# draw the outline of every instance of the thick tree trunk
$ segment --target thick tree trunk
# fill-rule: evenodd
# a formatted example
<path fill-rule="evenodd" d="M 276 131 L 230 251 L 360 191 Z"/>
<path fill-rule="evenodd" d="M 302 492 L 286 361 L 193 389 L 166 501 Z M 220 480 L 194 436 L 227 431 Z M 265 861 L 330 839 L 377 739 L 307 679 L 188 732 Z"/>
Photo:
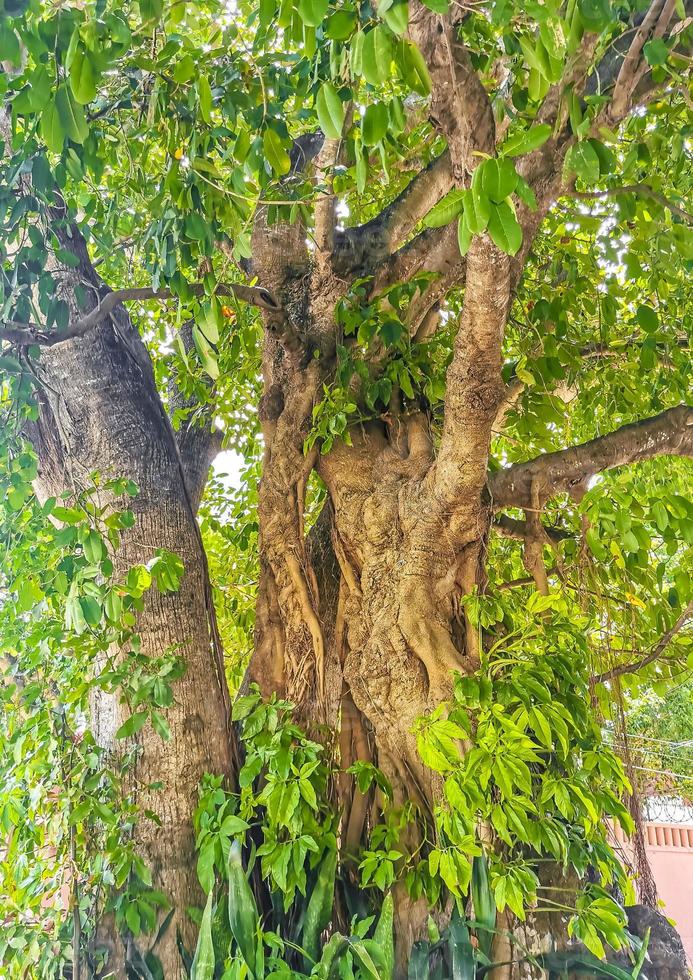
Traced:
<path fill-rule="evenodd" d="M 40 417 L 31 435 L 39 455 L 40 473 L 37 489 L 41 497 L 76 491 L 88 485 L 93 470 L 104 478 L 121 477 L 132 479 L 140 489 L 132 504 L 137 523 L 124 537 L 115 559 L 115 573 L 122 576 L 134 563 L 146 563 L 160 547 L 179 554 L 186 567 L 178 593 L 161 594 L 152 586 L 136 625 L 143 653 L 153 658 L 172 651 L 185 660 L 185 673 L 174 685 L 175 704 L 166 712 L 172 738 L 165 743 L 148 723 L 136 736 L 138 755 L 134 768 L 124 774 L 125 787 L 142 812 L 133 829 L 135 846 L 153 873 L 153 886 L 166 894 L 176 914 L 157 950 L 167 980 L 185 976 L 176 942 L 177 927 L 188 947 L 193 945 L 196 931 L 185 910 L 204 901 L 196 877 L 192 820 L 199 780 L 205 772 L 231 775 L 232 761 L 226 682 L 211 644 L 209 594 L 205 560 L 176 442 L 156 390 L 148 353 L 123 308 L 117 308 L 109 319 L 83 337 L 62 343 L 43 352 L 38 369 L 40 380 Z M 99 743 L 110 752 L 116 772 L 124 744 L 114 734 L 130 712 L 117 696 L 100 692 L 94 697 L 92 725 Z M 123 957 L 133 940 L 117 938 L 113 924 L 101 926 L 99 940 L 111 945 L 112 959 L 108 966 L 124 977 Z M 71 242 L 83 261 L 77 276 L 97 290 L 101 288 L 88 263 L 82 242 Z M 156 815 L 156 822 L 144 815 L 147 810 Z M 127 659 L 126 649 L 116 655 Z M 145 937 L 138 942 L 147 950 Z"/>

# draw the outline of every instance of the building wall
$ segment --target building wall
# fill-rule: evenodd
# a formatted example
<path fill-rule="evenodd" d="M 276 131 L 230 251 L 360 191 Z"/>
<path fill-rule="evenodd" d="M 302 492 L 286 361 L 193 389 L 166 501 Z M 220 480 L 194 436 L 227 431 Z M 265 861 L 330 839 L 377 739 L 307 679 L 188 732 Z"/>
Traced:
<path fill-rule="evenodd" d="M 683 942 L 689 962 L 693 968 L 693 826 L 683 824 L 651 822 L 644 825 L 647 855 L 656 884 L 663 913 L 674 922 Z M 613 836 L 629 857 L 629 845 L 619 827 L 612 828 Z"/>

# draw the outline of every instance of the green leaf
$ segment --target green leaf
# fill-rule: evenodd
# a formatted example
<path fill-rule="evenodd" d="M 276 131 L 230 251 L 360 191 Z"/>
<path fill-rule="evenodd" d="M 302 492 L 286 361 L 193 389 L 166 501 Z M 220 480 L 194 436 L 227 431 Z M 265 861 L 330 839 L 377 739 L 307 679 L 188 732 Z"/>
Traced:
<path fill-rule="evenodd" d="M 504 201 L 502 204 L 491 204 L 488 226 L 488 233 L 493 241 L 502 251 L 511 256 L 516 254 L 522 243 L 522 230 L 511 207 Z"/>
<path fill-rule="evenodd" d="M 531 152 L 544 144 L 550 138 L 552 131 L 552 127 L 547 124 L 539 124 L 533 126 L 527 130 L 513 134 L 506 140 L 502 147 L 502 154 L 506 156 L 514 157 Z"/>
<path fill-rule="evenodd" d="M 464 210 L 466 223 L 470 231 L 474 234 L 480 234 L 486 229 L 490 215 L 490 210 L 491 206 L 487 197 L 480 191 L 477 182 L 465 195 L 465 206 Z"/>
<path fill-rule="evenodd" d="M 607 27 L 612 17 L 611 5 L 610 0 L 578 0 L 578 8 L 583 25 L 588 31 L 599 33 Z"/>
<path fill-rule="evenodd" d="M 355 147 L 355 169 L 357 189 L 360 194 L 364 193 L 366 186 L 368 174 L 368 157 L 362 145 L 357 143 Z"/>
<path fill-rule="evenodd" d="M 472 234 L 467 223 L 466 214 L 462 214 L 458 220 L 458 245 L 461 257 L 464 257 L 467 253 L 471 244 Z"/>
<path fill-rule="evenodd" d="M 387 131 L 389 119 L 387 105 L 382 102 L 377 102 L 367 107 L 362 120 L 362 135 L 363 141 L 366 146 L 373 146 L 379 143 L 383 138 Z"/>
<path fill-rule="evenodd" d="M 658 330 L 659 326 L 659 318 L 657 312 L 653 308 L 640 304 L 636 313 L 636 318 L 639 325 L 648 333 L 652 333 Z"/>
<path fill-rule="evenodd" d="M 138 936 L 141 930 L 140 917 L 137 905 L 135 902 L 130 902 L 127 906 L 125 912 L 125 919 L 128 927 L 134 936 Z"/>
<path fill-rule="evenodd" d="M 134 713 L 120 726 L 116 733 L 116 739 L 121 739 L 129 737 L 135 734 L 142 729 L 146 722 L 148 717 L 148 712 L 144 710 Z"/>
<path fill-rule="evenodd" d="M 266 158 L 275 174 L 279 176 L 285 175 L 289 172 L 291 165 L 290 158 L 281 138 L 272 128 L 266 128 L 263 137 L 263 147 Z"/>
<path fill-rule="evenodd" d="M 215 957 L 212 934 L 213 889 L 210 889 L 202 917 L 196 950 L 190 973 L 191 980 L 213 980 L 215 968 Z"/>
<path fill-rule="evenodd" d="M 208 838 L 201 847 L 197 860 L 196 871 L 199 882 L 205 892 L 210 894 L 212 893 L 215 880 L 215 842 L 213 838 Z"/>
<path fill-rule="evenodd" d="M 325 26 L 325 33 L 327 37 L 336 40 L 345 40 L 352 34 L 357 22 L 357 17 L 355 11 L 345 10 L 338 10 L 327 19 Z"/>
<path fill-rule="evenodd" d="M 192 331 L 194 343 L 199 355 L 202 366 L 212 380 L 217 380 L 219 376 L 219 368 L 216 355 L 202 332 L 196 324 L 193 324 Z"/>
<path fill-rule="evenodd" d="M 15 373 L 21 373 L 22 367 L 21 362 L 16 358 L 9 355 L 0 355 L 0 374 Z"/>
<path fill-rule="evenodd" d="M 81 596 L 79 601 L 83 616 L 88 625 L 95 627 L 101 622 L 102 614 L 102 606 L 93 596 Z"/>
<path fill-rule="evenodd" d="M 220 827 L 220 834 L 230 837 L 239 835 L 248 830 L 250 825 L 246 821 L 233 813 L 225 817 Z"/>
<path fill-rule="evenodd" d="M 400 339 L 404 331 L 403 324 L 399 321 L 393 319 L 389 319 L 381 324 L 378 332 L 383 342 L 387 346 L 391 346 L 397 343 Z"/>
<path fill-rule="evenodd" d="M 329 0 L 299 0 L 297 8 L 299 16 L 305 25 L 311 27 L 316 27 L 321 24 L 327 12 L 329 5 Z"/>
<path fill-rule="evenodd" d="M 445 16 L 449 10 L 449 0 L 423 0 L 425 6 L 434 12 Z"/>
<path fill-rule="evenodd" d="M 71 90 L 76 102 L 83 105 L 92 101 L 96 95 L 96 86 L 94 69 L 90 57 L 81 45 L 78 46 L 71 64 L 69 78 Z"/>
<path fill-rule="evenodd" d="M 40 129 L 41 136 L 49 149 L 56 153 L 61 152 L 67 134 L 62 121 L 57 105 L 55 101 L 50 101 L 41 114 Z"/>
<path fill-rule="evenodd" d="M 337 850 L 330 850 L 322 859 L 316 883 L 309 899 L 305 914 L 302 936 L 302 945 L 308 957 L 305 962 L 307 971 L 319 957 L 319 943 L 320 935 L 330 922 L 333 910 L 335 879 L 337 863 Z"/>
<path fill-rule="evenodd" d="M 331 139 L 337 139 L 341 138 L 345 117 L 344 106 L 333 84 L 328 81 L 321 86 L 316 99 L 316 108 L 319 124 L 325 136 Z"/>
<path fill-rule="evenodd" d="M 234 841 L 229 849 L 228 868 L 229 887 L 228 904 L 229 925 L 237 945 L 252 976 L 254 976 L 256 961 L 256 941 L 259 925 L 259 918 L 254 897 L 250 888 L 242 865 L 240 845 Z"/>
<path fill-rule="evenodd" d="M 424 224 L 428 227 L 440 227 L 449 223 L 453 220 L 462 212 L 465 202 L 465 191 L 453 190 L 447 194 L 429 211 L 424 220 Z"/>
<path fill-rule="evenodd" d="M 200 75 L 197 80 L 197 87 L 198 101 L 201 117 L 208 125 L 211 121 L 212 107 L 212 94 L 210 84 L 206 76 Z"/>
<path fill-rule="evenodd" d="M 563 29 L 563 25 L 560 18 L 556 16 L 550 16 L 541 23 L 540 30 L 540 38 L 549 57 L 555 60 L 561 61 L 565 57 L 566 49 L 566 41 Z"/>
<path fill-rule="evenodd" d="M 669 49 L 663 38 L 655 38 L 646 42 L 643 48 L 643 52 L 646 60 L 652 66 L 664 65 L 668 59 L 669 53 Z"/>
<path fill-rule="evenodd" d="M 380 6 L 378 12 L 390 29 L 397 35 L 401 35 L 405 32 L 408 25 L 409 17 L 409 13 L 408 0 L 395 0 L 395 2 L 388 5 L 386 10 L 382 11 L 382 3 Z"/>
<path fill-rule="evenodd" d="M 365 34 L 363 42 L 361 68 L 363 76 L 369 84 L 376 85 L 386 81 L 390 75 L 390 67 L 393 59 L 394 51 L 393 39 L 389 30 L 381 25 L 376 25 L 373 29 Z"/>
<path fill-rule="evenodd" d="M 355 957 L 359 962 L 362 969 L 364 970 L 365 976 L 364 980 L 381 980 L 380 973 L 363 941 L 356 939 L 349 939 L 348 943 Z"/>
<path fill-rule="evenodd" d="M 153 728 L 163 741 L 170 741 L 171 737 L 170 727 L 167 721 L 161 713 L 153 710 L 151 718 Z"/>
<path fill-rule="evenodd" d="M 509 159 L 494 159 L 485 160 L 477 169 L 474 175 L 473 186 L 478 188 L 480 183 L 480 191 L 486 197 L 497 204 L 503 202 L 514 190 L 518 181 L 518 176 L 514 166 Z"/>
<path fill-rule="evenodd" d="M 163 0 L 139 0 L 140 15 L 145 23 L 160 20 L 163 12 Z"/>
<path fill-rule="evenodd" d="M 473 858 L 471 881 L 471 892 L 475 919 L 479 924 L 478 934 L 479 946 L 486 956 L 490 956 L 496 925 L 496 905 L 493 892 L 489 883 L 487 858 L 483 855 L 478 855 Z"/>
<path fill-rule="evenodd" d="M 69 88 L 65 85 L 60 85 L 55 97 L 55 103 L 64 132 L 73 142 L 83 144 L 90 132 L 82 106 L 76 103 Z"/>
<path fill-rule="evenodd" d="M 195 62 L 191 55 L 186 54 L 177 63 L 173 71 L 173 80 L 179 84 L 185 84 L 195 77 L 196 73 L 196 67 Z"/>
<path fill-rule="evenodd" d="M 7 23 L 0 19 L 0 61 L 10 62 L 13 66 L 19 66 L 21 63 L 21 48 L 19 38 L 15 31 Z"/>
<path fill-rule="evenodd" d="M 402 39 L 397 46 L 396 60 L 404 81 L 416 92 L 425 97 L 431 94 L 432 88 L 432 82 L 425 62 L 417 46 L 412 42 L 406 39 Z"/>
<path fill-rule="evenodd" d="M 373 936 L 373 940 L 380 950 L 382 954 L 384 968 L 382 980 L 393 980 L 395 963 L 394 942 L 394 904 L 392 894 L 388 893 L 384 898 L 381 907 L 380 915 Z"/>
<path fill-rule="evenodd" d="M 423 941 L 418 941 L 413 944 L 410 955 L 408 970 L 408 980 L 429 980 L 429 946 L 427 942 Z"/>
<path fill-rule="evenodd" d="M 587 183 L 595 182 L 600 177 L 600 165 L 599 156 L 590 141 L 584 140 L 572 146 L 566 158 L 566 168 L 575 173 Z"/>
<path fill-rule="evenodd" d="M 470 940 L 468 927 L 462 919 L 456 906 L 452 914 L 449 927 L 449 945 L 452 974 L 451 980 L 474 980 L 476 973 L 476 962 L 474 950 Z"/>

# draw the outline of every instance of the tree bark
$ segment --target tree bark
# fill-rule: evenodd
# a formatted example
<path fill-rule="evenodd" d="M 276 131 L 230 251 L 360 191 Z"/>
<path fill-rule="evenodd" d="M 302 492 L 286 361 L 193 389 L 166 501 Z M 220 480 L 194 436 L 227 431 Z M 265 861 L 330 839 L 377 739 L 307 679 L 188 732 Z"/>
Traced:
<path fill-rule="evenodd" d="M 164 594 L 151 587 L 136 625 L 142 652 L 152 659 L 172 650 L 185 660 L 185 674 L 174 684 L 174 704 L 166 713 L 172 737 L 165 743 L 148 723 L 136 736 L 137 760 L 134 767 L 124 773 L 124 787 L 141 811 L 133 830 L 134 844 L 153 874 L 153 887 L 165 892 L 176 914 L 156 949 L 167 980 L 185 976 L 175 939 L 178 928 L 188 948 L 194 945 L 196 930 L 185 911 L 204 902 L 197 880 L 192 821 L 199 782 L 204 773 L 233 775 L 233 756 L 228 713 L 228 693 L 210 631 L 211 605 L 205 558 L 179 451 L 156 388 L 148 353 L 123 307 L 118 305 L 91 332 L 43 350 L 38 366 L 40 413 L 31 435 L 41 464 L 36 490 L 41 498 L 77 491 L 90 484 L 90 474 L 96 470 L 103 478 L 123 477 L 134 480 L 140 491 L 131 504 L 137 523 L 123 535 L 122 545 L 114 559 L 116 577 L 124 575 L 133 564 L 147 562 L 160 547 L 180 555 L 185 567 L 179 592 Z M 116 773 L 125 745 L 114 734 L 130 713 L 118 697 L 98 690 L 92 702 L 92 726 L 98 742 L 109 752 Z M 117 937 L 113 922 L 102 923 L 97 940 L 112 952 L 108 968 L 125 977 L 124 956 L 131 952 L 132 937 Z M 88 261 L 83 240 L 78 235 L 69 245 L 81 260 L 74 278 L 91 287 L 95 302 L 103 289 Z M 115 656 L 127 659 L 129 651 L 120 649 Z M 146 949 L 146 937 L 138 942 Z"/>

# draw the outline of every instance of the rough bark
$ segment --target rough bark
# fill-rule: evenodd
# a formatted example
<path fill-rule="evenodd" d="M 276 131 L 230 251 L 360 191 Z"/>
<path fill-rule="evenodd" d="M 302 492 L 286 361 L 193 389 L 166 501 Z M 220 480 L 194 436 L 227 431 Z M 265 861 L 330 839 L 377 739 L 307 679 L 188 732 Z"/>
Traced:
<path fill-rule="evenodd" d="M 185 659 L 185 674 L 174 686 L 175 704 L 166 712 L 172 738 L 166 743 L 148 725 L 136 735 L 137 762 L 124 776 L 126 792 L 132 796 L 143 813 L 132 831 L 137 849 L 153 872 L 153 886 L 165 892 L 175 910 L 174 920 L 157 947 L 166 978 L 184 977 L 183 964 L 175 943 L 177 926 L 189 947 L 194 943 L 195 930 L 184 909 L 201 904 L 203 896 L 196 879 L 192 819 L 199 780 L 205 772 L 232 775 L 233 758 L 228 720 L 228 692 L 215 655 L 209 626 L 209 590 L 205 560 L 176 442 L 156 390 L 148 353 L 123 308 L 118 305 L 89 332 L 45 349 L 38 364 L 40 415 L 31 435 L 38 453 L 41 468 L 36 489 L 41 497 L 76 491 L 88 485 L 91 472 L 98 471 L 104 478 L 121 476 L 134 480 L 140 491 L 131 505 L 137 521 L 115 556 L 115 573 L 122 576 L 132 564 L 147 562 L 158 548 L 167 548 L 181 557 L 186 567 L 179 592 L 165 595 L 151 588 L 137 623 L 143 653 L 153 658 L 173 650 Z M 93 700 L 93 727 L 98 742 L 110 753 L 117 772 L 124 746 L 114 735 L 130 712 L 117 696 L 98 691 Z M 134 939 L 117 937 L 113 923 L 105 923 L 98 938 L 110 948 L 117 976 L 125 976 L 123 958 Z M 93 287 L 94 303 L 102 287 L 89 264 L 84 244 L 73 232 L 70 246 L 81 260 L 74 278 Z M 69 279 L 63 290 L 74 308 Z M 117 659 L 128 657 L 127 649 L 115 652 Z M 156 822 L 144 815 L 144 810 L 156 814 Z"/>

